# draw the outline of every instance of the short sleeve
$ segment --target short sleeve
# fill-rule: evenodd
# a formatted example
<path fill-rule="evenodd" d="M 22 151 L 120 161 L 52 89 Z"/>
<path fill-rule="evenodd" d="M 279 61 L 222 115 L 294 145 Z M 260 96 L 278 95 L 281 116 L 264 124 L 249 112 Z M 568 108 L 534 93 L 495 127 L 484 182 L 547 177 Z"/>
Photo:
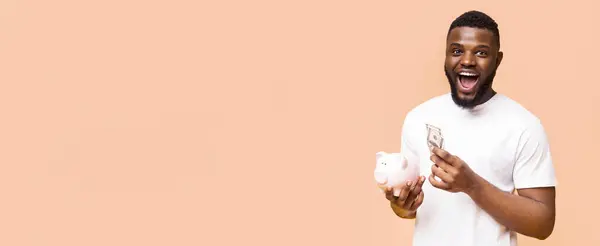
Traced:
<path fill-rule="evenodd" d="M 413 144 L 414 134 L 420 129 L 415 129 L 412 114 L 409 112 L 405 117 L 402 128 L 401 133 L 401 152 L 410 163 L 417 163 L 418 166 L 419 161 L 418 152 L 414 143 Z"/>
<path fill-rule="evenodd" d="M 518 142 L 515 165 L 514 167 L 513 178 L 516 189 L 543 187 L 554 187 L 557 183 L 548 138 L 546 133 L 542 125 L 539 121 L 524 129 L 521 133 Z"/>

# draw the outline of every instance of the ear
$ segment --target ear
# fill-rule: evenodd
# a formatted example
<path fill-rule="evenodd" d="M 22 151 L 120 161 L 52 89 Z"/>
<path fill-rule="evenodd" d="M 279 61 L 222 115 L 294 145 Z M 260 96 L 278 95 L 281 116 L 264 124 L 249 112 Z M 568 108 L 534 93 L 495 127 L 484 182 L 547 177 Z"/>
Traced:
<path fill-rule="evenodd" d="M 376 153 L 376 158 L 379 159 L 380 158 L 386 154 L 386 152 L 382 151 L 380 151 Z"/>
<path fill-rule="evenodd" d="M 503 53 L 502 51 L 498 51 L 497 56 L 496 63 L 496 67 L 497 69 L 500 65 L 503 59 Z"/>

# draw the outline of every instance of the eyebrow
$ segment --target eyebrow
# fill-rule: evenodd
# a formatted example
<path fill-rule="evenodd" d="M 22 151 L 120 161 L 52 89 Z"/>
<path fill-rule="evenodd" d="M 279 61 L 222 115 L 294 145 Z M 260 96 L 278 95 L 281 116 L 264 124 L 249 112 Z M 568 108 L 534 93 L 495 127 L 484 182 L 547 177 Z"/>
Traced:
<path fill-rule="evenodd" d="M 482 45 L 477 45 L 476 48 L 484 48 L 491 49 L 491 47 L 490 46 L 481 44 Z M 461 47 L 464 45 L 457 43 L 451 43 L 450 46 L 457 46 Z"/>

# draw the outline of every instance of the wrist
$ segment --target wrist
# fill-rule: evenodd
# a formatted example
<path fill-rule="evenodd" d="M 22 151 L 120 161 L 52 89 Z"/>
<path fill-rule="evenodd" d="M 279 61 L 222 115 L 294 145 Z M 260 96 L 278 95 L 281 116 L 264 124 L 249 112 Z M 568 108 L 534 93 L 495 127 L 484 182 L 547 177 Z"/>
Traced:
<path fill-rule="evenodd" d="M 401 218 L 408 219 L 414 219 L 416 216 L 416 210 L 407 210 L 400 207 L 399 207 L 392 202 L 390 202 L 390 205 L 392 209 L 397 216 Z"/>
<path fill-rule="evenodd" d="M 406 219 L 415 219 L 416 217 L 416 211 L 405 211 L 405 213 L 400 215 L 397 215 L 400 217 Z"/>
<path fill-rule="evenodd" d="M 473 173 L 473 176 L 472 181 L 470 186 L 465 192 L 466 194 L 472 198 L 473 198 L 479 195 L 484 187 L 485 187 L 485 183 L 486 181 L 480 176 L 475 173 Z"/>

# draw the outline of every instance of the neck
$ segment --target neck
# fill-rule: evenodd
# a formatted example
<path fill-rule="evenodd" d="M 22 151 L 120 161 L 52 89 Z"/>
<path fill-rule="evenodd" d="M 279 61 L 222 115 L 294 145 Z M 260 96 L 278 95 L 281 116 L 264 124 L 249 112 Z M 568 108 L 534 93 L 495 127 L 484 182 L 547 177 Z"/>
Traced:
<path fill-rule="evenodd" d="M 489 88 L 483 95 L 480 99 L 477 105 L 479 105 L 483 104 L 488 101 L 495 95 L 496 95 L 496 91 L 494 89 L 490 88 Z"/>

